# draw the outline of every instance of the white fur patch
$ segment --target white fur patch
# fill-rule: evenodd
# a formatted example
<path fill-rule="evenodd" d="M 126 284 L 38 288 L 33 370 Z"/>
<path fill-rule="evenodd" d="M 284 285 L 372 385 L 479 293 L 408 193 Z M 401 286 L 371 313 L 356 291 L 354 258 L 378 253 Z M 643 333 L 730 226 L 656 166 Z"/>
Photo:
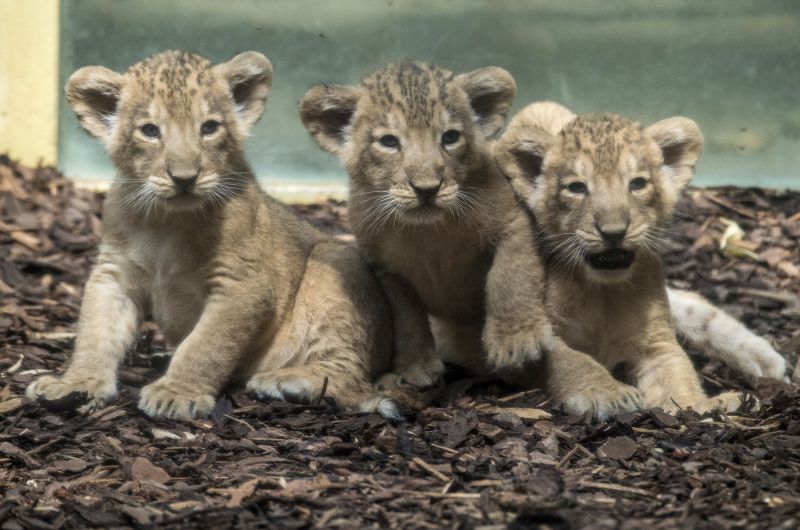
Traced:
<path fill-rule="evenodd" d="M 397 403 L 390 399 L 382 396 L 376 396 L 363 403 L 359 408 L 360 412 L 369 413 L 376 412 L 386 419 L 394 421 L 401 421 L 403 416 Z"/>
<path fill-rule="evenodd" d="M 764 339 L 752 333 L 741 323 L 720 309 L 715 307 L 698 295 L 678 290 L 668 289 L 669 302 L 678 332 L 693 344 L 701 348 L 709 357 L 717 358 L 735 370 L 752 380 L 758 377 L 766 377 L 782 380 L 786 379 L 786 359 Z"/>

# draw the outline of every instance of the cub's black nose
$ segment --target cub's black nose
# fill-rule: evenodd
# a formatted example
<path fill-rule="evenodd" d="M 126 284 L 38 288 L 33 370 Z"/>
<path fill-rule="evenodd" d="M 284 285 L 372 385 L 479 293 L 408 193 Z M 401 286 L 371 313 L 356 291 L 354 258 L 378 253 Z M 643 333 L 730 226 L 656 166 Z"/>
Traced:
<path fill-rule="evenodd" d="M 624 241 L 627 231 L 628 225 L 617 225 L 601 226 L 597 224 L 595 226 L 603 240 L 614 245 L 618 245 Z"/>
<path fill-rule="evenodd" d="M 190 174 L 175 174 L 168 172 L 171 179 L 176 186 L 183 191 L 186 191 L 192 188 L 196 182 L 198 177 L 198 173 Z"/>
<path fill-rule="evenodd" d="M 437 194 L 441 187 L 441 183 L 431 186 L 418 186 L 412 183 L 411 186 L 418 198 L 423 202 L 430 202 Z"/>

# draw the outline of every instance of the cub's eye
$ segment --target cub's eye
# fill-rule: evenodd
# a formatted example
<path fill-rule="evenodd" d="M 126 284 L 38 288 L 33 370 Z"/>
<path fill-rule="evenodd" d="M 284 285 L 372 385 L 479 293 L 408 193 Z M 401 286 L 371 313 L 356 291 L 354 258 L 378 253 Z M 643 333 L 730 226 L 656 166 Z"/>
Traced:
<path fill-rule="evenodd" d="M 160 132 L 159 128 L 155 125 L 151 123 L 148 123 L 141 126 L 140 130 L 144 136 L 154 139 L 160 137 Z"/>
<path fill-rule="evenodd" d="M 648 186 L 648 181 L 642 177 L 636 177 L 630 181 L 629 186 L 629 191 L 638 191 L 643 189 Z"/>
<path fill-rule="evenodd" d="M 201 135 L 208 136 L 214 134 L 220 127 L 221 123 L 215 120 L 209 120 L 204 122 L 201 126 Z"/>
<path fill-rule="evenodd" d="M 442 135 L 441 140 L 444 145 L 451 145 L 456 143 L 461 137 L 461 133 L 456 130 L 446 130 Z"/>
<path fill-rule="evenodd" d="M 583 182 L 579 182 L 575 181 L 577 182 L 572 182 L 565 187 L 570 192 L 574 194 L 578 194 L 582 195 L 587 193 L 588 189 L 587 185 Z"/>
<path fill-rule="evenodd" d="M 398 148 L 400 144 L 399 140 L 396 136 L 392 135 L 383 135 L 379 140 L 380 144 L 385 147 L 393 149 Z"/>

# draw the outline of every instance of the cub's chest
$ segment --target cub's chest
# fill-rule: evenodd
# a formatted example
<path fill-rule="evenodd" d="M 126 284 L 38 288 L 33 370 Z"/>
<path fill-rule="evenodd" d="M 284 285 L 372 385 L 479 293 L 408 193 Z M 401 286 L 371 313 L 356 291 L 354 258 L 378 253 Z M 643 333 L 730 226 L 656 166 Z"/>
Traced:
<path fill-rule="evenodd" d="M 210 249 L 199 241 L 193 241 L 185 237 L 172 237 L 160 233 L 157 237 L 140 237 L 132 239 L 126 249 L 126 256 L 135 282 L 141 286 L 150 300 L 155 303 L 159 300 L 165 303 L 171 299 L 181 305 L 203 299 L 206 293 L 206 280 L 212 259 Z"/>
<path fill-rule="evenodd" d="M 383 246 L 379 251 L 382 264 L 389 272 L 399 275 L 409 282 L 431 313 L 437 316 L 462 320 L 469 320 L 479 316 L 482 305 L 485 280 L 492 258 L 490 250 L 477 241 L 469 241 L 432 235 L 428 237 L 418 234 L 398 238 L 390 245 Z"/>
<path fill-rule="evenodd" d="M 551 274 L 548 278 L 547 301 L 547 310 L 558 334 L 570 347 L 591 355 L 604 364 L 619 362 L 621 357 L 629 357 L 638 355 L 645 344 L 651 317 L 644 297 L 625 290 L 616 291 L 612 289 L 593 289 L 579 283 L 569 281 Z"/>

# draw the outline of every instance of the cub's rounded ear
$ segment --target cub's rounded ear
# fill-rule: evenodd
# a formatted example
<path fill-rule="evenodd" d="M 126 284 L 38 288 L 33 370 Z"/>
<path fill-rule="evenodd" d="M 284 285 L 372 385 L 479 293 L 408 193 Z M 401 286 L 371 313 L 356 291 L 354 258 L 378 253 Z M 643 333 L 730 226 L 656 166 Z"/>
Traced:
<path fill-rule="evenodd" d="M 538 180 L 542 173 L 542 168 L 545 156 L 554 139 L 552 135 L 543 130 L 535 129 L 531 130 L 518 129 L 506 131 L 501 138 L 493 145 L 493 152 L 496 163 L 508 179 L 515 193 L 519 199 L 526 203 L 530 200 L 536 189 Z"/>
<path fill-rule="evenodd" d="M 701 154 L 704 141 L 698 125 L 692 120 L 684 117 L 677 116 L 660 121 L 648 127 L 645 132 L 654 140 L 661 151 L 663 157 L 664 173 L 672 182 L 677 191 L 683 190 L 692 179 L 695 166 Z"/>
<path fill-rule="evenodd" d="M 351 122 L 361 95 L 361 91 L 358 87 L 337 85 L 318 85 L 311 88 L 300 101 L 299 106 L 300 117 L 303 124 L 321 148 L 334 154 L 339 154 L 347 140 L 347 130 Z"/>
<path fill-rule="evenodd" d="M 245 133 L 258 121 L 264 110 L 267 96 L 271 88 L 273 69 L 271 63 L 263 54 L 253 51 L 249 51 L 237 55 L 228 62 L 216 65 L 212 68 L 223 78 L 228 85 L 235 104 L 236 113 Z"/>
<path fill-rule="evenodd" d="M 490 138 L 497 134 L 502 126 L 514 100 L 516 89 L 515 81 L 509 72 L 499 67 L 486 67 L 467 73 L 458 75 L 455 80 L 465 91 L 468 97 L 475 116 L 475 124 L 480 134 L 486 138 Z"/>
<path fill-rule="evenodd" d="M 493 147 L 493 155 L 501 170 L 509 180 L 518 198 L 528 203 L 531 199 L 537 187 L 537 181 L 542 174 L 545 156 L 554 142 L 556 136 L 567 123 L 574 119 L 575 115 L 565 107 L 553 102 L 539 102 L 527 106 L 513 118 L 507 129 Z"/>
<path fill-rule="evenodd" d="M 65 86 L 65 94 L 70 105 L 76 114 L 83 129 L 93 136 L 99 139 L 105 144 L 109 143 L 116 125 L 118 113 L 118 105 L 124 80 L 124 76 L 105 67 L 95 66 L 87 66 L 78 70 L 71 75 Z"/>

